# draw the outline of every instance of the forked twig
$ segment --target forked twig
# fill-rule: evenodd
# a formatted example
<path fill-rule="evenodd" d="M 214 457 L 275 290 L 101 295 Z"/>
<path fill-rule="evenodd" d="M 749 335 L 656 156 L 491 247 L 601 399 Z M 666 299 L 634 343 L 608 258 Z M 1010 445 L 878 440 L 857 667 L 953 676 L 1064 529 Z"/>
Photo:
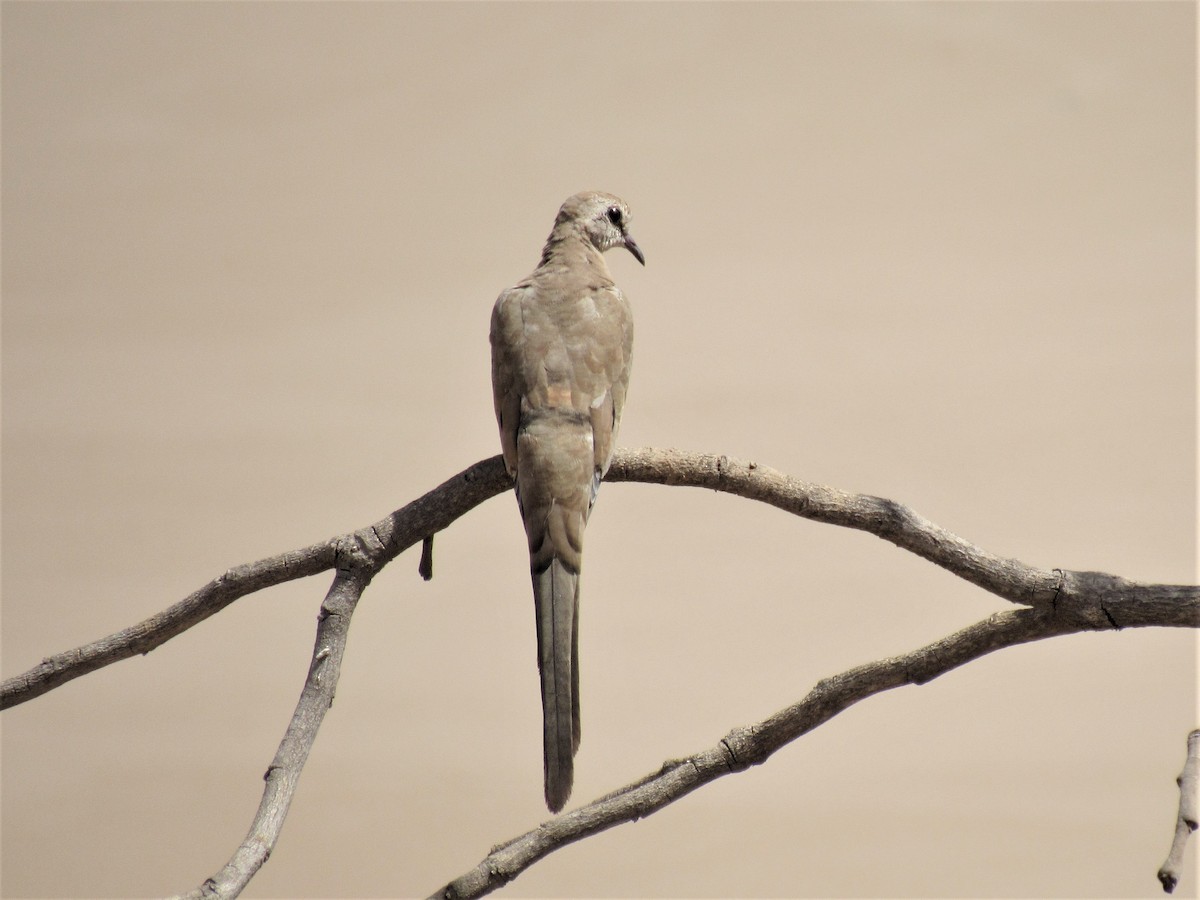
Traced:
<path fill-rule="evenodd" d="M 1200 627 L 1200 587 L 1141 584 L 1103 573 L 1040 569 L 984 551 L 893 501 L 803 482 L 756 463 L 673 450 L 618 450 L 606 479 L 702 487 L 761 501 L 805 518 L 874 533 L 1017 605 L 909 654 L 867 664 L 820 682 L 803 700 L 755 725 L 735 730 L 707 751 L 665 765 L 657 772 L 496 848 L 474 869 L 442 888 L 438 897 L 476 897 L 498 888 L 549 852 L 596 832 L 648 815 L 717 777 L 764 762 L 771 754 L 863 698 L 903 684 L 920 684 L 997 649 L 1066 633 L 1148 626 Z M 236 897 L 265 861 L 276 843 L 304 764 L 336 689 L 352 614 L 375 573 L 407 548 L 422 541 L 421 575 L 431 575 L 432 536 L 478 504 L 511 486 L 498 456 L 473 465 L 415 501 L 367 528 L 231 570 L 165 611 L 116 634 L 53 657 L 0 685 L 0 709 L 19 704 L 112 662 L 152 650 L 241 597 L 266 587 L 334 568 L 337 575 L 322 604 L 313 656 L 296 710 L 265 778 L 266 788 L 249 832 L 226 866 L 185 897 Z M 1194 785 L 1195 752 L 1188 757 Z"/>

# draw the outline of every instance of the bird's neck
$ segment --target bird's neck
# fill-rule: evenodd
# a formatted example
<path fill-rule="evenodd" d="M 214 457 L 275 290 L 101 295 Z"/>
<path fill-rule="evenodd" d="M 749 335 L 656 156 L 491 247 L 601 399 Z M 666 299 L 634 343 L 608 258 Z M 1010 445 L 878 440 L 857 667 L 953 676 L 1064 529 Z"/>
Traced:
<path fill-rule="evenodd" d="M 539 269 L 567 267 L 571 268 L 583 266 L 592 268 L 607 278 L 609 274 L 602 253 L 579 231 L 566 225 L 560 225 L 552 231 L 543 249 L 541 259 L 538 265 Z"/>

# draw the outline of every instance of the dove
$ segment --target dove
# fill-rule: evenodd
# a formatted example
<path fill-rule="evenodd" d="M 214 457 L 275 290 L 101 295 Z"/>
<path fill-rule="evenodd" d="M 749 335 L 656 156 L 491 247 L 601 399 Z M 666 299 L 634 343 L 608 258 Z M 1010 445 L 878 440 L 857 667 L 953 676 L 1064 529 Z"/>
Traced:
<path fill-rule="evenodd" d="M 620 198 L 604 192 L 582 192 L 567 199 L 560 208 L 538 264 L 529 276 L 499 295 L 492 312 L 490 334 L 494 404 L 505 467 L 513 482 L 528 542 L 536 619 L 538 660 L 543 710 L 544 785 L 546 805 L 556 814 L 571 796 L 575 756 L 580 740 L 578 635 L 579 593 L 584 531 L 602 480 L 610 465 L 626 397 L 632 357 L 633 322 L 630 304 L 614 282 L 603 256 L 608 249 L 624 247 L 644 266 L 645 256 L 629 232 L 630 210 Z"/>

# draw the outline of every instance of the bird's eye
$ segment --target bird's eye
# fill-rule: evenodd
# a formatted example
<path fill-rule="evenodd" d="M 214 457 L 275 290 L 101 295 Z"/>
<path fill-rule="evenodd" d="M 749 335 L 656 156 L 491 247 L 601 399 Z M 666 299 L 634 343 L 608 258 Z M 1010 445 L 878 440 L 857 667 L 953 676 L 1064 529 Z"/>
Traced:
<path fill-rule="evenodd" d="M 609 208 L 607 211 L 607 216 L 611 223 L 619 228 L 621 228 L 623 224 L 623 215 L 621 209 L 615 206 Z"/>

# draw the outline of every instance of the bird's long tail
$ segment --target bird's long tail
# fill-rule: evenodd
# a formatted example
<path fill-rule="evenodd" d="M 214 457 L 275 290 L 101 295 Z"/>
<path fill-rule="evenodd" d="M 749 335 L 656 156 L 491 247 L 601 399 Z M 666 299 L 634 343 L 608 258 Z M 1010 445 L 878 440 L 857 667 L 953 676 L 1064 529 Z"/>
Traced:
<path fill-rule="evenodd" d="M 537 626 L 538 661 L 543 706 L 545 799 L 551 812 L 559 812 L 570 796 L 573 778 L 573 759 L 580 742 L 578 637 L 579 586 L 584 532 L 597 486 L 590 421 L 581 415 L 557 413 L 529 417 L 518 437 L 517 492 L 528 540 Z"/>
<path fill-rule="evenodd" d="M 579 573 L 555 555 L 540 571 L 533 571 L 533 584 L 537 622 L 538 653 L 543 710 L 544 778 L 546 804 L 552 812 L 560 812 L 570 795 L 573 779 L 573 759 L 580 742 L 578 638 Z"/>

